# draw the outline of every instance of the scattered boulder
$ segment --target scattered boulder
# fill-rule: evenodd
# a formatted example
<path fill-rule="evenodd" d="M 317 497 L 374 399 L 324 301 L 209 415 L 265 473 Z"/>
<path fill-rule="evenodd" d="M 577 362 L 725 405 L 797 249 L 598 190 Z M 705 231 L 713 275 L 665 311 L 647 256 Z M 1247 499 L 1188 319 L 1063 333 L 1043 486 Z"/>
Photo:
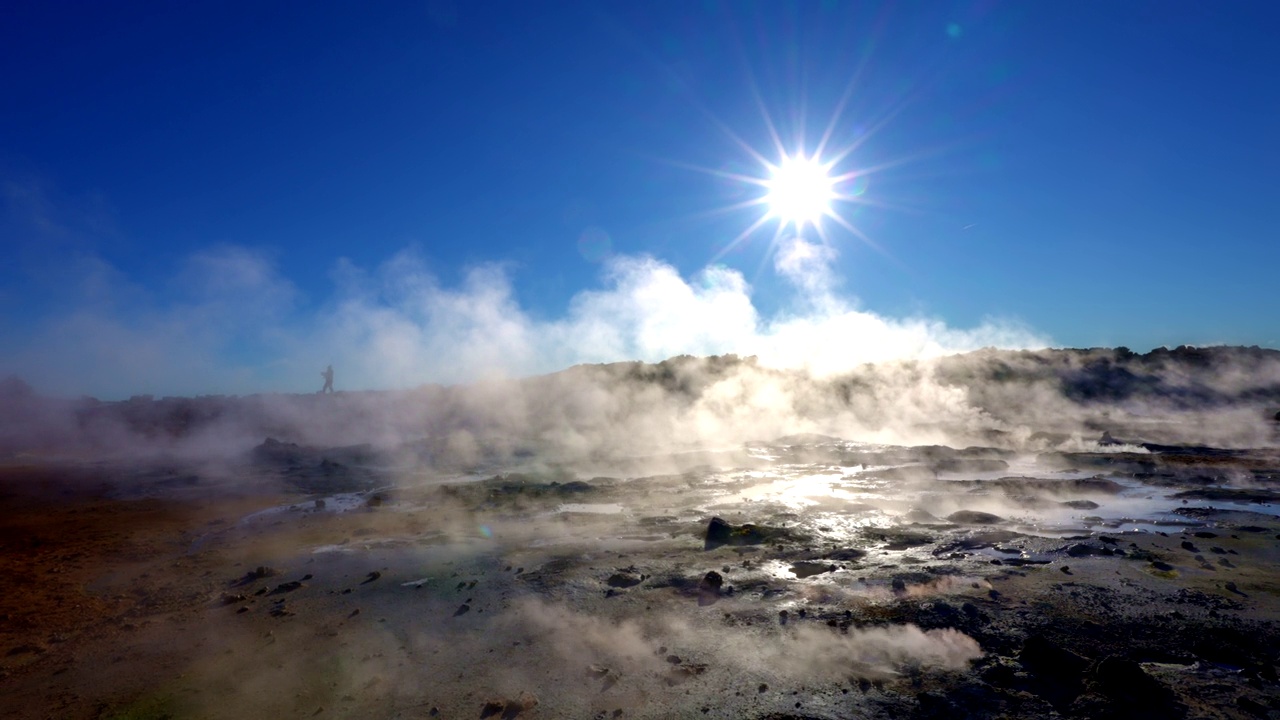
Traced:
<path fill-rule="evenodd" d="M 856 548 L 843 548 L 826 553 L 821 557 L 824 559 L 849 562 L 858 560 L 866 556 L 866 551 Z"/>
<path fill-rule="evenodd" d="M 640 584 L 645 578 L 645 576 L 637 573 L 632 569 L 621 569 L 610 576 L 605 583 L 613 588 L 629 588 Z"/>
<path fill-rule="evenodd" d="M 707 605 L 714 604 L 719 598 L 723 580 L 722 576 L 716 571 L 709 571 L 703 578 L 700 583 L 698 589 L 698 595 L 699 605 Z"/>
<path fill-rule="evenodd" d="M 1091 663 L 1089 659 L 1062 647 L 1041 635 L 1033 635 L 1026 640 L 1017 660 L 1035 677 L 1032 689 L 1056 708 L 1064 708 L 1070 705 L 1084 689 L 1084 673 Z"/>
<path fill-rule="evenodd" d="M 284 594 L 301 588 L 303 585 L 301 581 L 291 581 L 278 585 L 275 589 L 270 592 L 271 595 Z"/>
<path fill-rule="evenodd" d="M 1100 549 L 1094 546 L 1084 543 L 1076 543 L 1066 549 L 1066 554 L 1071 557 L 1084 557 L 1096 554 L 1100 554 Z"/>
<path fill-rule="evenodd" d="M 999 516 L 989 513 L 977 511 L 966 510 L 962 510 L 952 513 L 947 516 L 947 520 L 956 524 L 977 525 L 983 525 L 998 524 L 1004 522 L 1004 519 Z"/>
<path fill-rule="evenodd" d="M 514 699 L 499 699 L 487 701 L 483 706 L 480 715 L 481 719 L 498 717 L 504 720 L 510 720 L 517 717 L 524 712 L 532 709 L 538 705 L 537 697 L 527 692 Z"/>
<path fill-rule="evenodd" d="M 1169 689 L 1147 673 L 1137 662 L 1110 655 L 1098 663 L 1090 674 L 1101 692 L 1118 704 L 1145 717 L 1180 717 L 1185 714 L 1185 709 Z"/>
<path fill-rule="evenodd" d="M 279 574 L 277 570 L 268 566 L 260 566 L 248 572 L 240 579 L 238 584 L 248 584 L 260 579 L 274 576 Z"/>
<path fill-rule="evenodd" d="M 887 543 L 885 550 L 903 550 L 918 546 L 927 545 L 935 542 L 935 538 L 928 534 L 899 528 L 865 529 L 864 534 L 869 538 Z"/>
<path fill-rule="evenodd" d="M 709 550 L 725 545 L 736 546 L 753 545 L 776 539 L 791 539 L 791 533 L 785 529 L 754 525 L 749 523 L 739 526 L 735 526 L 718 517 L 711 517 L 706 532 L 704 549 Z"/>
<path fill-rule="evenodd" d="M 790 571 L 800 579 L 807 578 L 816 575 L 834 571 L 838 569 L 838 565 L 803 561 L 794 564 L 790 567 Z"/>

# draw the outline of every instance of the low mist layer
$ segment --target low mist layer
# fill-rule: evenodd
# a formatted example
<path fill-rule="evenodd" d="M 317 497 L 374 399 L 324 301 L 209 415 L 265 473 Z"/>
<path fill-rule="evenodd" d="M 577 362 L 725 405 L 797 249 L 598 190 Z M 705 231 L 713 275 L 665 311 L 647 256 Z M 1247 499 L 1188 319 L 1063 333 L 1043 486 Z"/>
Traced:
<path fill-rule="evenodd" d="M 50 314 L 25 319 L 33 325 L 0 351 L 0 373 L 15 373 L 46 394 L 123 398 L 138 394 L 184 395 L 320 389 L 318 372 L 328 363 L 336 367 L 338 389 L 403 389 L 427 383 L 459 383 L 553 372 L 576 364 L 636 360 L 655 362 L 677 355 L 754 354 L 763 366 L 831 374 L 871 361 L 932 357 L 986 347 L 1021 348 L 1046 346 L 1047 339 L 1012 322 L 987 322 L 973 328 L 955 328 L 929 317 L 891 318 L 867 311 L 839 285 L 833 249 L 793 238 L 777 247 L 773 269 L 785 288 L 777 311 L 766 312 L 741 272 L 714 264 L 686 277 L 672 265 L 650 256 L 613 255 L 603 266 L 600 288 L 577 291 L 557 317 L 522 306 L 508 266 L 492 263 L 471 268 L 455 286 L 436 276 L 418 253 L 407 249 L 371 270 L 340 259 L 331 272 L 333 292 L 325 298 L 307 298 L 266 254 L 236 246 L 196 252 L 174 271 L 178 282 L 168 289 L 142 285 L 97 257 L 67 262 L 64 298 Z"/>
<path fill-rule="evenodd" d="M 551 375 L 398 391 L 342 392 L 330 395 L 264 395 L 158 399 L 142 396 L 119 402 L 45 399 L 15 377 L 5 382 L 0 420 L 0 446 L 7 452 L 87 452 L 110 455 L 169 453 L 193 457 L 221 458 L 240 455 L 269 436 L 283 442 L 325 446 L 369 444 L 419 466 L 460 467 L 538 455 L 574 460 L 739 446 L 744 442 L 798 433 L 829 434 L 858 440 L 902 444 L 982 445 L 1042 449 L 1095 440 L 1103 430 L 1153 442 L 1209 442 L 1224 446 L 1257 446 L 1275 443 L 1280 391 L 1280 351 L 1251 348 L 1182 348 L 1139 355 L 1125 350 L 982 351 L 934 359 L 867 364 L 837 375 L 770 368 L 752 356 L 677 357 L 653 365 L 640 362 L 577 366 Z"/>

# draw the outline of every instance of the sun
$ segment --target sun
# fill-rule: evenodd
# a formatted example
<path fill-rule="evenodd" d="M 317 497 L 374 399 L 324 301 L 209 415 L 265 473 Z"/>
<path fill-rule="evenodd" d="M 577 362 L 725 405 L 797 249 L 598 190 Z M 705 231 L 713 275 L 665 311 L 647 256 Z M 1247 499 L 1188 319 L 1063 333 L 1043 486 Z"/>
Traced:
<path fill-rule="evenodd" d="M 822 163 L 815 157 L 805 157 L 802 153 L 790 156 L 784 156 L 778 164 L 769 168 L 770 176 L 764 183 L 767 192 L 764 198 L 770 217 L 777 218 L 781 223 L 794 225 L 798 231 L 806 225 L 817 225 L 822 218 L 832 213 L 831 204 L 838 197 L 835 187 L 838 181 L 830 176 L 830 166 Z"/>
<path fill-rule="evenodd" d="M 747 141 L 726 123 L 707 113 L 713 124 L 753 162 L 732 161 L 718 167 L 708 167 L 677 160 L 664 160 L 670 164 L 719 178 L 732 202 L 696 215 L 707 218 L 749 210 L 756 217 L 732 239 L 716 242 L 713 263 L 750 242 L 759 232 L 771 227 L 770 251 L 790 239 L 814 238 L 825 245 L 833 245 L 839 235 L 848 234 L 888 257 L 893 257 L 853 221 L 870 208 L 895 210 L 895 204 L 867 193 L 874 176 L 936 153 L 930 148 L 871 164 L 861 157 L 863 146 L 901 111 L 902 105 L 893 105 L 854 124 L 841 119 L 856 86 L 853 78 L 815 142 L 807 142 L 803 120 L 785 140 L 759 93 L 755 93 L 769 141 L 764 147 Z"/>

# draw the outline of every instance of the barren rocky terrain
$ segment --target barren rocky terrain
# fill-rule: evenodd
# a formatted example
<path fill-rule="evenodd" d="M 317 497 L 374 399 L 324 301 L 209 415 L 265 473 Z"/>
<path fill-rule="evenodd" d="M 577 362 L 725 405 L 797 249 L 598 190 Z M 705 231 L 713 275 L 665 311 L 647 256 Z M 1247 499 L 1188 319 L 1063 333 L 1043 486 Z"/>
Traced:
<path fill-rule="evenodd" d="M 689 419 L 727 381 L 720 365 L 681 376 L 685 365 L 630 366 L 633 404 L 647 385 L 684 398 L 666 427 L 704 429 L 668 451 L 665 430 L 617 444 L 615 427 L 654 428 L 661 399 L 648 398 L 643 424 L 628 416 L 636 407 L 595 403 L 570 421 L 541 407 L 537 427 L 571 428 L 555 435 L 523 432 L 456 410 L 476 400 L 455 396 L 455 415 L 431 421 L 415 436 L 388 435 L 389 422 L 349 414 L 351 397 L 297 398 L 294 405 L 349 413 L 295 426 L 260 415 L 193 452 L 197 429 L 245 409 L 228 400 L 176 430 L 157 401 L 93 405 L 92 438 L 48 443 L 13 440 L 0 475 L 0 685 L 0 714 L 14 718 L 485 717 L 529 718 L 1280 717 L 1280 457 L 1266 378 L 1228 397 L 1220 373 L 1182 384 L 1203 389 L 1162 405 L 1148 383 L 1112 384 L 1106 397 L 1070 397 L 1071 382 L 1054 386 L 1061 418 L 1036 426 L 992 414 L 980 403 L 1009 389 L 986 385 L 913 426 L 920 443 L 885 411 L 926 404 L 900 395 L 830 418 L 788 402 L 784 419 L 803 433 L 734 438 L 730 429 L 773 427 L 733 417 L 735 404 Z M 853 387 L 890 371 L 880 369 L 822 387 Z M 329 442 L 344 418 L 356 443 Z M 102 416 L 136 417 L 104 435 Z M 585 428 L 602 416 L 616 422 L 593 436 Z M 244 439 L 273 422 L 279 433 Z"/>

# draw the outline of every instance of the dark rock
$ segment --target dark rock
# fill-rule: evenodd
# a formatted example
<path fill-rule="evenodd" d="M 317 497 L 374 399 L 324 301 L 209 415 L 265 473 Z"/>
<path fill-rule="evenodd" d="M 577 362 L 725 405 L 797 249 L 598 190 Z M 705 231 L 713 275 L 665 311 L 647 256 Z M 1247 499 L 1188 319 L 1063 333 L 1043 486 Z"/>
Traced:
<path fill-rule="evenodd" d="M 638 585 L 643 581 L 643 577 L 632 572 L 626 571 L 619 571 L 611 575 L 606 582 L 611 588 L 629 588 Z"/>
<path fill-rule="evenodd" d="M 1125 441 L 1115 439 L 1111 435 L 1109 431 L 1104 431 L 1101 438 L 1097 442 L 1098 445 L 1103 446 L 1117 446 L 1133 444 Z"/>
<path fill-rule="evenodd" d="M 469 605 L 464 603 L 457 609 L 453 615 L 453 617 L 457 617 L 465 614 L 470 612 L 471 608 Z"/>
<path fill-rule="evenodd" d="M 1110 655 L 1098 663 L 1091 674 L 1104 694 L 1123 706 L 1148 717 L 1180 717 L 1185 714 L 1185 709 L 1169 689 L 1145 672 L 1137 662 Z"/>
<path fill-rule="evenodd" d="M 248 572 L 239 580 L 238 584 L 242 585 L 251 583 L 256 580 L 274 576 L 279 573 L 276 569 L 266 566 L 260 566 Z"/>
<path fill-rule="evenodd" d="M 360 584 L 367 584 L 373 582 L 377 580 L 381 577 L 381 571 L 372 571 L 366 575 L 366 579 Z"/>
<path fill-rule="evenodd" d="M 749 523 L 738 526 L 734 526 L 718 517 L 712 517 L 707 528 L 704 549 L 709 550 L 725 545 L 736 546 L 753 545 L 776 539 L 791 539 L 793 534 L 784 529 L 753 525 Z"/>
<path fill-rule="evenodd" d="M 959 524 L 985 525 L 1003 523 L 1004 519 L 994 514 L 977 511 L 966 510 L 963 510 L 952 513 L 947 516 L 947 520 Z"/>
<path fill-rule="evenodd" d="M 870 538 L 886 542 L 886 550 L 903 550 L 933 543 L 936 539 L 929 534 L 896 528 L 886 528 L 888 529 L 867 530 L 863 533 Z"/>
<path fill-rule="evenodd" d="M 1182 548 L 1191 552 L 1199 552 L 1195 545 L 1189 541 L 1183 541 L 1181 543 Z"/>
<path fill-rule="evenodd" d="M 723 579 L 721 575 L 715 571 L 709 571 L 700 582 L 698 590 L 698 597 L 699 605 L 708 605 L 713 604 L 720 598 L 720 591 L 723 584 Z"/>
<path fill-rule="evenodd" d="M 1035 678 L 1032 690 L 1059 709 L 1069 706 L 1083 690 L 1083 675 L 1090 663 L 1089 659 L 1064 648 L 1040 635 L 1033 635 L 1026 640 L 1017 659 Z"/>
<path fill-rule="evenodd" d="M 1206 539 L 1210 539 L 1218 537 L 1218 534 L 1208 531 L 1198 531 L 1193 534 L 1197 538 Z"/>
<path fill-rule="evenodd" d="M 1073 557 L 1083 557 L 1099 553 L 1099 549 L 1093 546 L 1083 543 L 1077 543 L 1067 548 L 1066 555 Z"/>
<path fill-rule="evenodd" d="M 855 548 L 845 548 L 829 552 L 823 555 L 823 559 L 842 561 L 856 561 L 866 556 L 866 551 Z"/>
<path fill-rule="evenodd" d="M 1172 497 L 1180 499 L 1199 499 L 1230 502 L 1240 502 L 1271 503 L 1280 501 L 1280 494 L 1275 491 L 1264 489 L 1250 489 L 1215 487 L 1211 488 L 1200 488 L 1176 493 Z"/>
<path fill-rule="evenodd" d="M 1124 487 L 1115 481 L 1102 477 L 1095 476 L 1089 478 L 1055 479 L 1023 477 L 1007 477 L 992 481 L 971 481 L 979 487 L 993 487 L 1001 489 L 1005 494 L 1012 496 L 1045 495 L 1071 498 L 1083 494 L 1093 494 L 1116 495 L 1123 491 Z"/>
<path fill-rule="evenodd" d="M 483 705 L 480 716 L 482 720 L 486 718 L 499 717 L 503 720 L 510 720 L 519 716 L 526 711 L 532 710 L 538 703 L 536 697 L 529 693 L 521 693 L 519 697 L 514 699 L 506 699 L 490 700 Z"/>
<path fill-rule="evenodd" d="M 1088 500 L 1078 499 L 1076 500 L 1065 501 L 1060 503 L 1062 506 L 1082 510 L 1092 510 L 1101 507 L 1098 503 Z"/>
<path fill-rule="evenodd" d="M 1256 717 L 1263 718 L 1267 718 L 1271 717 L 1269 708 L 1265 705 L 1246 696 L 1239 696 L 1236 700 L 1236 705 L 1242 710 Z M 1280 420 L 1280 414 L 1278 414 L 1278 420 Z"/>
<path fill-rule="evenodd" d="M 834 571 L 838 569 L 836 565 L 811 562 L 797 562 L 790 567 L 790 571 L 800 579 L 807 578 L 816 575 Z"/>
<path fill-rule="evenodd" d="M 291 581 L 278 585 L 275 589 L 271 591 L 271 595 L 288 593 L 301 588 L 303 584 L 299 581 Z"/>

